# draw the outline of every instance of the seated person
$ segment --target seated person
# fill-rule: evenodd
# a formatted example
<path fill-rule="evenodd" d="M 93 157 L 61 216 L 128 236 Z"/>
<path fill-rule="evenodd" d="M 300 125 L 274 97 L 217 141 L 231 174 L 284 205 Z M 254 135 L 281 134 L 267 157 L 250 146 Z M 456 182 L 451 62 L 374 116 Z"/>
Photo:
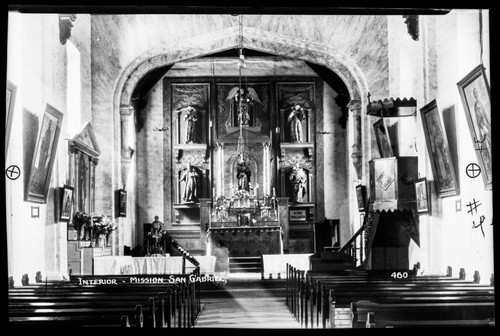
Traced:
<path fill-rule="evenodd" d="M 148 234 L 148 254 L 156 254 L 160 253 L 165 256 L 165 252 L 162 246 L 162 243 L 164 239 L 164 224 L 160 221 L 158 216 L 155 216 L 151 226 L 150 232 Z"/>

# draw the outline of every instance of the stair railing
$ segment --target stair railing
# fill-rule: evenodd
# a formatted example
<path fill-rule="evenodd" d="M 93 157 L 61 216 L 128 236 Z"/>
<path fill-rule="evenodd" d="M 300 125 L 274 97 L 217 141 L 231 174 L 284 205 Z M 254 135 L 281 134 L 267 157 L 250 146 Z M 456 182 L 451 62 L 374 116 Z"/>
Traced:
<path fill-rule="evenodd" d="M 181 256 L 183 257 L 182 262 L 182 274 L 186 274 L 186 260 L 192 263 L 195 267 L 195 268 L 199 268 L 200 264 L 198 260 L 193 256 L 176 241 L 171 237 L 168 237 L 167 244 L 169 251 L 171 255 L 176 255 Z"/>
<path fill-rule="evenodd" d="M 337 252 L 342 252 L 352 257 L 355 263 L 355 265 L 359 259 L 361 265 L 364 262 L 365 254 L 364 255 L 365 241 L 365 235 L 364 235 L 369 214 L 368 212 L 368 208 L 370 200 L 367 198 L 365 205 L 366 212 L 363 218 L 363 222 L 359 228 Z M 358 251 L 359 253 L 359 258 L 358 257 Z"/>

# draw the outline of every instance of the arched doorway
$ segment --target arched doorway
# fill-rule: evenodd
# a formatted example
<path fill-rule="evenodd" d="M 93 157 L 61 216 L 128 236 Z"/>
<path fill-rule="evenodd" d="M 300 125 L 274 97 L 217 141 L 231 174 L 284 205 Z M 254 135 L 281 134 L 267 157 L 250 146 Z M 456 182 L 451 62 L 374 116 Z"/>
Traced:
<path fill-rule="evenodd" d="M 361 131 L 368 128 L 363 106 L 366 106 L 365 98 L 368 92 L 366 82 L 357 65 L 350 59 L 333 49 L 311 43 L 302 43 L 295 40 L 283 38 L 252 28 L 244 28 L 244 35 L 253 37 L 243 41 L 244 46 L 248 49 L 289 58 L 299 59 L 308 63 L 329 69 L 341 79 L 347 89 L 350 99 L 347 104 L 351 124 L 350 128 L 353 135 L 349 143 L 349 166 L 355 166 L 355 176 L 360 180 L 366 180 L 367 168 L 362 162 L 367 162 L 366 158 L 369 157 L 369 132 Z M 180 45 L 170 48 L 159 47 L 138 58 L 127 67 L 122 74 L 115 89 L 114 112 L 120 115 L 121 129 L 121 141 L 116 143 L 116 148 L 121 148 L 120 159 L 115 170 L 121 175 L 121 182 L 124 186 L 132 157 L 131 152 L 127 146 L 128 126 L 133 120 L 132 116 L 134 112 L 134 94 L 139 83 L 154 72 L 162 73 L 163 70 L 167 71 L 169 66 L 178 62 L 236 48 L 239 44 L 239 35 L 236 29 L 233 28 L 210 34 L 210 38 L 199 37 L 185 41 Z"/>

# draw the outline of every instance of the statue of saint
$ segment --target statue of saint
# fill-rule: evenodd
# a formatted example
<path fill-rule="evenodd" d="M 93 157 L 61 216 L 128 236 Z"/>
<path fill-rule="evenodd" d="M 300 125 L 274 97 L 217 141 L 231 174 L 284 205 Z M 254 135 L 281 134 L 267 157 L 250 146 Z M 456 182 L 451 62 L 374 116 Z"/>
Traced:
<path fill-rule="evenodd" d="M 238 159 L 237 166 L 237 175 L 236 175 L 238 183 L 238 190 L 243 190 L 250 191 L 250 190 L 249 186 L 251 173 L 249 168 L 246 164 L 243 158 L 243 154 L 240 154 L 240 158 Z"/>
<path fill-rule="evenodd" d="M 306 194 L 307 179 L 307 175 L 304 170 L 300 167 L 298 163 L 296 163 L 291 174 L 290 173 L 289 179 L 292 184 L 293 196 L 293 201 L 298 202 L 303 202 L 303 199 Z"/>
<path fill-rule="evenodd" d="M 186 144 L 191 144 L 195 142 L 196 142 L 196 136 L 198 116 L 197 110 L 193 107 L 189 105 L 184 116 L 184 118 L 187 122 L 186 137 Z"/>
<path fill-rule="evenodd" d="M 302 123 L 305 118 L 304 108 L 297 104 L 291 108 L 291 112 L 289 114 L 287 119 L 289 126 L 290 138 L 291 142 L 296 142 L 300 143 L 303 142 L 303 138 Z"/>
<path fill-rule="evenodd" d="M 192 105 L 188 105 L 188 106 L 177 110 L 177 113 L 184 113 L 183 118 L 186 122 L 185 144 L 189 144 L 197 143 L 199 142 L 197 125 L 199 120 L 199 112 L 202 112 L 198 108 Z"/>
<path fill-rule="evenodd" d="M 183 197 L 183 201 L 187 203 L 194 203 L 198 202 L 198 196 L 199 176 L 196 168 L 188 164 L 188 165 L 184 173 L 180 179 L 180 181 L 185 181 L 185 187 Z"/>

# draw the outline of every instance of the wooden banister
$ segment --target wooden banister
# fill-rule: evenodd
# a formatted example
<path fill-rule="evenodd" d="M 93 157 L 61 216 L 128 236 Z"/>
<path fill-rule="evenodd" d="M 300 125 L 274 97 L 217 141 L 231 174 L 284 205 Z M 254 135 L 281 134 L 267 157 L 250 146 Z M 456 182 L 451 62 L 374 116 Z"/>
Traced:
<path fill-rule="evenodd" d="M 339 250 L 339 252 L 345 252 L 353 243 L 357 238 L 362 233 L 366 226 L 367 216 L 368 218 L 367 214 L 365 214 L 362 225 L 360 227 L 354 234 Z M 365 208 L 368 213 L 368 211 L 370 201 L 370 197 L 367 197 L 365 203 Z"/>
<path fill-rule="evenodd" d="M 362 225 L 354 234 L 339 250 L 339 252 L 345 252 L 347 249 L 363 231 L 365 227 L 366 217 L 366 215 L 364 221 Z"/>

